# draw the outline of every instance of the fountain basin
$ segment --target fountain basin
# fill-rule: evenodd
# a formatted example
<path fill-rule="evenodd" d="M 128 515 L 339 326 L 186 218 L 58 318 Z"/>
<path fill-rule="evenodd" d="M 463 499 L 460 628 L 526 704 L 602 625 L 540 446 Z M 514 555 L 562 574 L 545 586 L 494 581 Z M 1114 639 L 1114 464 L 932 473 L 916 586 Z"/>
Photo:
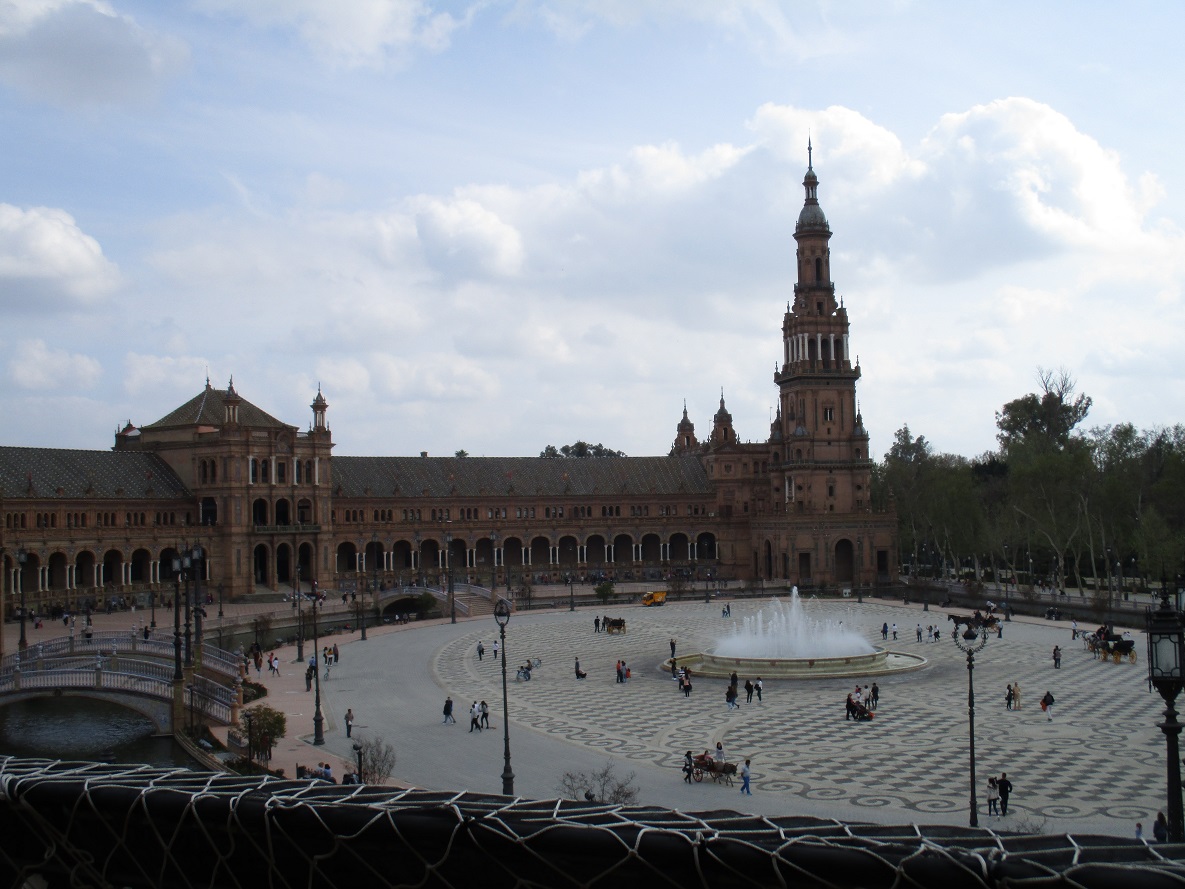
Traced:
<path fill-rule="evenodd" d="M 872 654 L 857 654 L 833 657 L 805 658 L 727 657 L 709 653 L 692 654 L 676 658 L 678 667 L 691 669 L 694 677 L 727 678 L 735 671 L 741 678 L 783 679 L 850 678 L 891 674 L 920 669 L 929 664 L 926 658 L 916 655 L 876 648 Z M 671 670 L 671 662 L 669 658 L 664 662 L 666 671 Z"/>

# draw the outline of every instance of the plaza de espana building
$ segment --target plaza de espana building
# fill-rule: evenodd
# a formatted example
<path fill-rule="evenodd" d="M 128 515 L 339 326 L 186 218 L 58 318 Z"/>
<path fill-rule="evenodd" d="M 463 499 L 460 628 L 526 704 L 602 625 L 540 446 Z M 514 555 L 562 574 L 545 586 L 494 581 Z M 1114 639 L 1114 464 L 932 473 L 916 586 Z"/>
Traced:
<path fill-rule="evenodd" d="M 516 598 L 525 581 L 535 584 L 606 579 L 660 581 L 673 575 L 693 582 L 762 581 L 832 589 L 891 585 L 896 579 L 896 520 L 891 510 L 874 510 L 871 498 L 872 453 L 855 395 L 861 367 L 851 359 L 848 316 L 831 279 L 828 223 L 817 199 L 818 178 L 808 163 L 804 204 L 795 228 L 797 281 L 782 322 L 782 346 L 774 378 L 779 396 L 777 414 L 765 441 L 741 443 L 722 396 L 706 440 L 699 440 L 685 407 L 669 455 L 648 457 L 355 457 L 334 455 L 327 400 L 317 391 L 307 432 L 270 415 L 238 394 L 233 381 L 224 389 L 210 386 L 156 422 L 121 429 L 110 451 L 0 446 L 0 583 L 8 617 L 23 598 L 30 609 L 95 607 L 119 597 L 145 605 L 153 594 L 172 598 L 177 555 L 199 545 L 202 588 L 232 600 L 319 583 L 320 590 L 440 584 L 446 560 L 457 578 Z"/>

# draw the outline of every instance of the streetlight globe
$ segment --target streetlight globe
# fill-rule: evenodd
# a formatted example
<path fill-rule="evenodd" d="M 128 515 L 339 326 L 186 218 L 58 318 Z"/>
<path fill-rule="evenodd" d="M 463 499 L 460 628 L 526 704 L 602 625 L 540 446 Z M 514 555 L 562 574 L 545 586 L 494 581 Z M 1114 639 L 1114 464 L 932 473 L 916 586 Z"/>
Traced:
<path fill-rule="evenodd" d="M 499 599 L 494 610 L 494 615 L 496 622 L 499 626 L 504 628 L 508 624 L 511 614 L 511 610 L 509 605 L 505 599 Z"/>

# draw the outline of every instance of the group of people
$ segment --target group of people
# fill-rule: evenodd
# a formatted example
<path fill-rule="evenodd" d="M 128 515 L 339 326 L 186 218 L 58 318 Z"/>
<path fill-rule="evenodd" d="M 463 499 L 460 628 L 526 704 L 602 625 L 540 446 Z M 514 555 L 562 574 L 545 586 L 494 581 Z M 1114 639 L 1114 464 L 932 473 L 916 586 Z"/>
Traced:
<path fill-rule="evenodd" d="M 470 734 L 476 729 L 479 733 L 485 728 L 489 728 L 489 707 L 485 699 L 479 702 L 475 700 L 472 705 L 469 711 L 470 719 Z M 451 718 L 451 707 L 446 715 Z M 451 698 L 447 704 L 451 705 Z"/>
<path fill-rule="evenodd" d="M 738 675 L 735 671 L 730 674 L 730 683 L 726 692 L 726 701 L 728 709 L 739 709 L 739 680 Z M 761 677 L 757 677 L 755 681 L 747 679 L 744 687 L 746 692 L 746 702 L 751 704 L 755 693 L 759 703 L 762 699 L 763 683 Z"/>
<path fill-rule="evenodd" d="M 1007 815 L 1008 801 L 1013 788 L 1005 772 L 998 777 L 992 776 L 987 779 L 988 814 L 999 816 Z"/>
<path fill-rule="evenodd" d="M 492 651 L 493 661 L 498 662 L 500 650 L 499 647 L 499 642 L 496 638 L 492 644 Z M 479 661 L 483 660 L 485 651 L 485 647 L 483 642 L 479 641 L 476 647 L 476 651 Z"/>
<path fill-rule="evenodd" d="M 628 682 L 632 675 L 631 670 L 624 660 L 618 660 L 615 667 L 616 673 L 616 683 L 623 683 Z"/>
<path fill-rule="evenodd" d="M 928 625 L 925 629 L 926 638 L 928 642 L 933 643 L 940 641 L 941 637 L 941 630 L 939 626 L 933 625 Z M 916 638 L 918 643 L 922 642 L 923 634 L 923 628 L 919 622 L 916 627 Z"/>
<path fill-rule="evenodd" d="M 858 721 L 873 718 L 873 713 L 877 708 L 879 701 L 879 685 L 874 681 L 871 687 L 856 685 L 853 691 L 847 694 L 845 710 L 845 721 L 850 720 Z"/>
<path fill-rule="evenodd" d="M 694 757 L 691 750 L 686 751 L 682 767 L 685 783 L 691 784 L 693 780 L 693 774 L 697 766 L 702 769 L 712 768 L 715 763 L 715 771 L 720 771 L 726 763 L 722 741 L 717 741 L 715 751 L 707 750 L 699 757 Z M 744 764 L 738 771 L 742 780 L 741 794 L 752 795 L 750 786 L 751 778 L 751 759 L 745 759 Z"/>

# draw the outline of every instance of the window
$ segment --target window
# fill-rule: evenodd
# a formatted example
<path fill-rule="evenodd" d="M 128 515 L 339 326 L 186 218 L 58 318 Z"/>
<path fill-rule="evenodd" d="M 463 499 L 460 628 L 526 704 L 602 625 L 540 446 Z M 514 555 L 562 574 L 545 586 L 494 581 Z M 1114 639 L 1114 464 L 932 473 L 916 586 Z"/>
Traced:
<path fill-rule="evenodd" d="M 834 407 L 825 407 L 823 410 L 823 416 L 824 422 L 834 422 Z"/>

